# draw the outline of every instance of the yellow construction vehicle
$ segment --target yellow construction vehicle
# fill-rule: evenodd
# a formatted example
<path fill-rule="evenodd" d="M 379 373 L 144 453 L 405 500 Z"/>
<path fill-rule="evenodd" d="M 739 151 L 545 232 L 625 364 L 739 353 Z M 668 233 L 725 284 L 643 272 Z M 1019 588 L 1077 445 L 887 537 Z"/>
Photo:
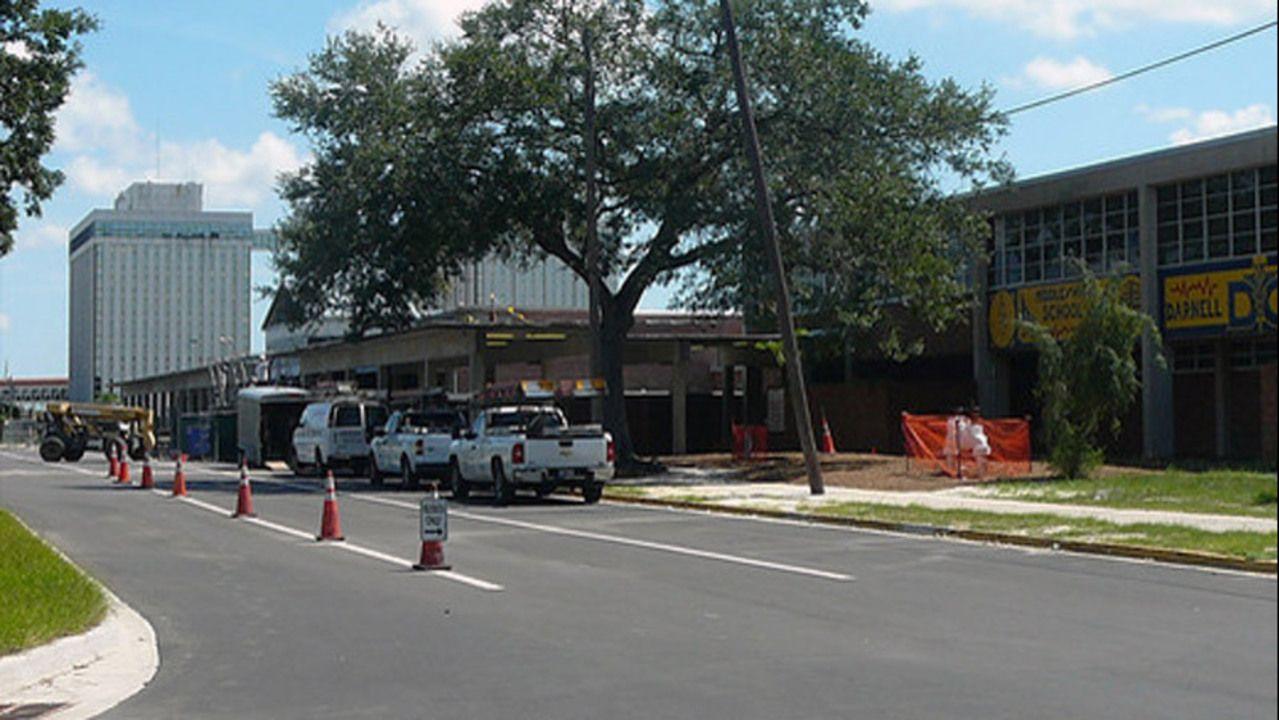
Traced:
<path fill-rule="evenodd" d="M 99 444 L 105 453 L 116 443 L 123 443 L 130 457 L 139 462 L 156 447 L 153 412 L 149 409 L 129 406 L 54 402 L 48 404 L 43 415 L 44 429 L 39 451 L 41 458 L 48 462 L 77 462 L 91 444 Z"/>

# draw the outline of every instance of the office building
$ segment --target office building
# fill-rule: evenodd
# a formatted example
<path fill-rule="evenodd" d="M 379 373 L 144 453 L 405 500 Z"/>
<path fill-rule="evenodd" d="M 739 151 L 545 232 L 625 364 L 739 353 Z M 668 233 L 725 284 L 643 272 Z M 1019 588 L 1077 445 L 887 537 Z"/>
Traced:
<path fill-rule="evenodd" d="M 204 365 L 221 358 L 243 356 L 250 350 L 250 255 L 255 235 L 251 212 L 205 211 L 200 183 L 132 183 L 118 196 L 112 209 L 93 209 L 70 231 L 69 340 L 70 398 L 84 402 L 131 379 Z"/>

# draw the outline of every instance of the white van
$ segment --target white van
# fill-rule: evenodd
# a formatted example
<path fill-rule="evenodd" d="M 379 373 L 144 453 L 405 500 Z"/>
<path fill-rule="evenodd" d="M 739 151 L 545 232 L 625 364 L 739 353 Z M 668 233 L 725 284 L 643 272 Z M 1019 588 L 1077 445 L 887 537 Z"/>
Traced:
<path fill-rule="evenodd" d="M 374 401 L 352 397 L 348 398 L 336 398 L 309 404 L 303 412 L 298 427 L 293 431 L 292 448 L 289 463 L 295 474 L 302 474 L 307 471 L 321 472 L 338 467 L 349 467 L 357 474 L 365 474 L 370 453 L 369 441 L 375 429 L 385 426 L 388 414 L 384 406 Z"/>

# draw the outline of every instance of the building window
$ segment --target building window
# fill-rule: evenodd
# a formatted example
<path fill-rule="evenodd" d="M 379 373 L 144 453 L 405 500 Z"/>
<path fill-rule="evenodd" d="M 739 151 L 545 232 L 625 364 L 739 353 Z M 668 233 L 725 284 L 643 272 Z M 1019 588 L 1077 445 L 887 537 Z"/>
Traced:
<path fill-rule="evenodd" d="M 1273 335 L 1268 337 L 1252 338 L 1237 340 L 1231 343 L 1229 355 L 1230 368 L 1238 370 L 1254 369 L 1266 365 L 1276 363 L 1276 339 Z"/>
<path fill-rule="evenodd" d="M 1213 343 L 1196 343 L 1198 344 L 1177 345 L 1171 349 L 1173 370 L 1177 373 L 1191 373 L 1212 372 L 1215 367 L 1215 355 Z"/>
<path fill-rule="evenodd" d="M 1249 257 L 1258 253 L 1274 252 L 1276 248 L 1276 167 L 1272 165 L 1159 186 L 1156 190 L 1158 259 L 1161 266 L 1198 263 L 1203 261 L 1233 257 Z"/>
<path fill-rule="evenodd" d="M 1078 263 L 1081 259 L 1095 273 L 1113 272 L 1136 267 L 1139 262 L 1140 244 L 1138 198 L 1136 190 L 1002 215 L 1002 233 L 997 233 L 989 277 L 991 288 L 1073 277 L 1078 274 Z"/>

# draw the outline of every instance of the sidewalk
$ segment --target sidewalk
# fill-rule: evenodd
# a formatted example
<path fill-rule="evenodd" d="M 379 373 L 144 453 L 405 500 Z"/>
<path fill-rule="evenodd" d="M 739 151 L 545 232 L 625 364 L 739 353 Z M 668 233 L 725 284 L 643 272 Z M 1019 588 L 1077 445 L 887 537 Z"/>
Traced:
<path fill-rule="evenodd" d="M 643 492 L 642 496 L 657 499 L 686 499 L 694 497 L 718 504 L 735 507 L 760 508 L 790 512 L 846 502 L 901 506 L 916 505 L 936 510 L 965 510 L 1007 514 L 1030 514 L 1095 519 L 1123 525 L 1156 524 L 1184 526 L 1214 532 L 1236 531 L 1257 532 L 1276 532 L 1279 526 L 1275 518 L 1264 518 L 1136 509 L 1121 509 L 1093 506 L 1032 502 L 975 496 L 971 488 L 960 487 L 927 492 L 871 490 L 836 487 L 828 487 L 824 496 L 810 496 L 807 485 L 776 483 L 736 483 L 723 481 L 728 474 L 704 470 L 674 468 L 663 475 L 645 478 L 633 483 L 618 480 L 611 485 L 616 488 L 631 486 Z"/>

